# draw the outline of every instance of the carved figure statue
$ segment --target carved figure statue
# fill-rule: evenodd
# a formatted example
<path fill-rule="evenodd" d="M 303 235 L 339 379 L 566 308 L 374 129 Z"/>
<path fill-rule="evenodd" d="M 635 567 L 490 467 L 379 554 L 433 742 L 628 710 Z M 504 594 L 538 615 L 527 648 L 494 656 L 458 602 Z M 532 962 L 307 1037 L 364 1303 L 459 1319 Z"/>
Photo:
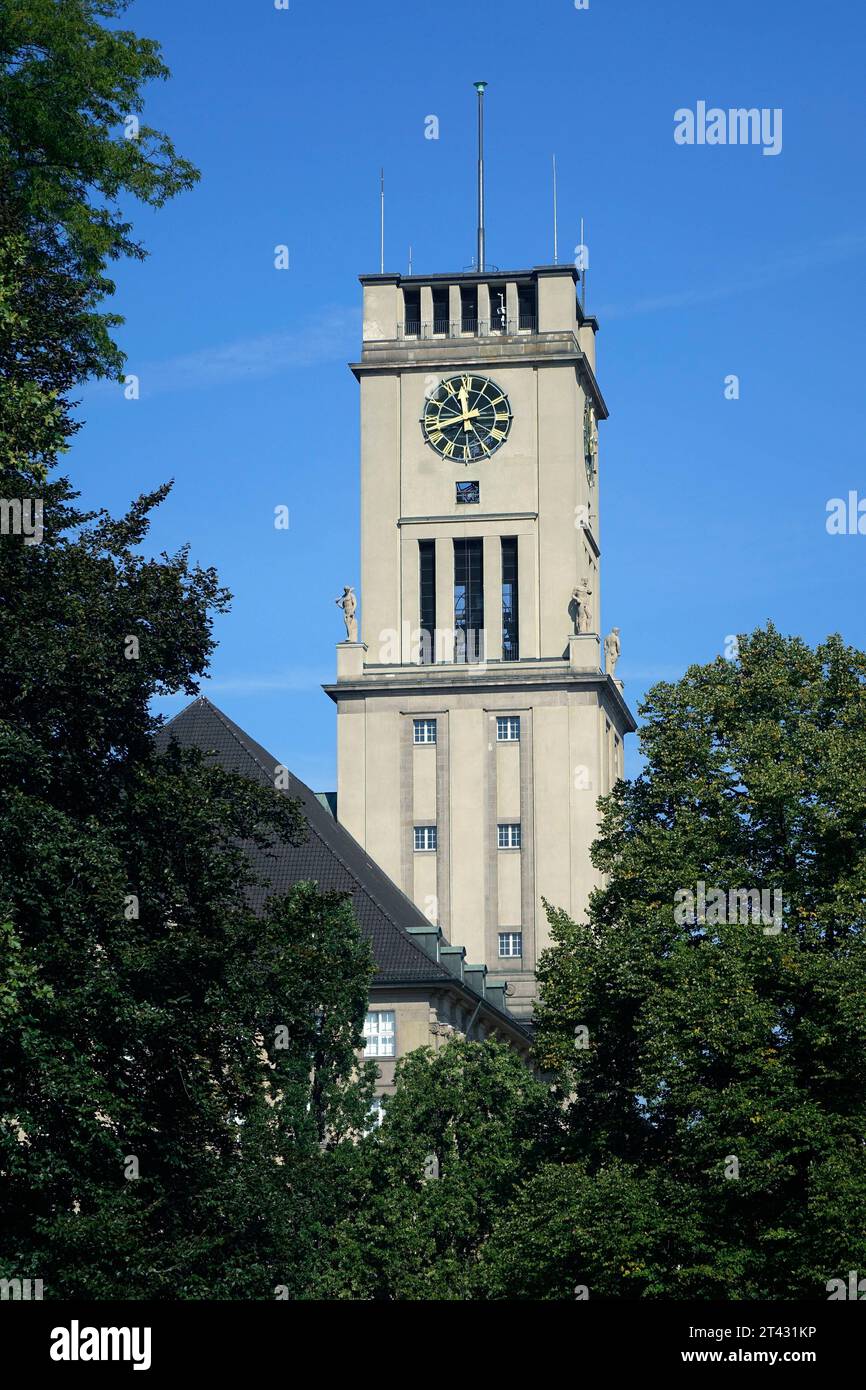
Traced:
<path fill-rule="evenodd" d="M 354 589 L 350 586 L 344 586 L 343 594 L 335 600 L 336 605 L 342 607 L 347 636 L 346 640 L 350 642 L 357 642 L 358 638 L 356 611 L 357 601 Z"/>
<path fill-rule="evenodd" d="M 580 634 L 590 633 L 592 629 L 592 612 L 591 597 L 592 593 L 587 580 L 583 577 L 572 593 L 570 606 L 574 606 L 575 633 Z"/>
<path fill-rule="evenodd" d="M 604 640 L 604 648 L 607 674 L 614 678 L 616 666 L 621 650 L 618 627 L 614 627 Z"/>

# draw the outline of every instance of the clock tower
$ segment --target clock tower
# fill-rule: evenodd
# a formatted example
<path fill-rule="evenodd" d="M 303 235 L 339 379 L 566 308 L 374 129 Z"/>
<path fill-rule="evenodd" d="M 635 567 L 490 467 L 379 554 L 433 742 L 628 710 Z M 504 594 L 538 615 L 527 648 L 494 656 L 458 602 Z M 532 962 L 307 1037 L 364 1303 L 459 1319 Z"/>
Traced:
<path fill-rule="evenodd" d="M 360 635 L 347 614 L 348 641 L 339 643 L 337 681 L 326 689 L 338 708 L 338 819 L 449 940 L 486 965 L 491 983 L 508 981 L 512 1011 L 531 1014 L 537 957 L 549 939 L 542 898 L 580 919 L 597 878 L 589 853 L 597 830 L 597 801 L 623 772 L 623 739 L 635 726 L 619 681 L 602 670 L 600 647 L 600 556 L 598 431 L 608 413 L 595 376 L 597 322 L 580 307 L 573 266 L 414 276 L 365 275 L 362 356 L 351 366 L 361 389 L 361 528 Z"/>

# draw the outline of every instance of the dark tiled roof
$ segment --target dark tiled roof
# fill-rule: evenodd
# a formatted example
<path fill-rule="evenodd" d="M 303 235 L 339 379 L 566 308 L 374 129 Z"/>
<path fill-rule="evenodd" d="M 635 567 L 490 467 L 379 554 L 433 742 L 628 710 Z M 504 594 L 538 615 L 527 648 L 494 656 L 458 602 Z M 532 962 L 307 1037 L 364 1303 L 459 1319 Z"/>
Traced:
<path fill-rule="evenodd" d="M 286 794 L 300 801 L 307 826 L 306 842 L 295 847 L 281 841 L 270 854 L 254 849 L 251 854 L 255 873 L 265 884 L 253 890 L 252 903 L 259 910 L 270 893 L 286 893 L 296 881 L 315 881 L 323 891 L 334 890 L 350 894 L 359 925 L 370 940 L 377 967 L 375 983 L 443 980 L 454 983 L 450 972 L 431 958 L 408 932 L 407 927 L 431 927 L 418 908 L 369 857 L 365 851 L 305 784 L 289 773 Z M 172 737 L 183 747 L 192 746 L 215 758 L 223 768 L 274 788 L 276 769 L 284 766 L 206 698 L 201 696 L 160 729 L 157 744 L 165 748 Z"/>

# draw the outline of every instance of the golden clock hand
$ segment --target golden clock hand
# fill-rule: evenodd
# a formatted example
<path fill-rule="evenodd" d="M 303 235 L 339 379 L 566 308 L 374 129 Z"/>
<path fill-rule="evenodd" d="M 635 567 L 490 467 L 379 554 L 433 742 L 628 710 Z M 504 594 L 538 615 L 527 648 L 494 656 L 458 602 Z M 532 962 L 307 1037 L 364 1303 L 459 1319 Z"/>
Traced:
<path fill-rule="evenodd" d="M 466 411 L 463 415 L 455 414 L 444 417 L 440 416 L 438 422 L 440 426 L 445 425 L 452 424 L 462 420 L 464 427 L 467 421 L 477 417 L 481 414 L 480 410 Z"/>

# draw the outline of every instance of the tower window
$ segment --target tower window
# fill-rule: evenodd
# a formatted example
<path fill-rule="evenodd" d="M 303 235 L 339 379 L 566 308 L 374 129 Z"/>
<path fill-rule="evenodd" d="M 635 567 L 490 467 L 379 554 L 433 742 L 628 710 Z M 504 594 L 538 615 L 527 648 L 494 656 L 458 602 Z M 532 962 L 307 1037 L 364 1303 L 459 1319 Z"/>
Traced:
<path fill-rule="evenodd" d="M 436 851 L 438 846 L 437 827 L 433 825 L 414 826 L 414 851 L 419 852 L 429 852 Z"/>
<path fill-rule="evenodd" d="M 500 823 L 498 826 L 498 849 L 519 849 L 521 846 L 521 827 L 519 823 Z"/>
<path fill-rule="evenodd" d="M 502 656 L 503 660 L 519 660 L 518 587 L 518 537 L 503 537 L 501 541 L 502 557 Z"/>
<path fill-rule="evenodd" d="M 478 292 L 476 286 L 462 286 L 461 291 L 461 331 L 465 333 L 477 334 L 478 328 Z"/>
<path fill-rule="evenodd" d="M 507 312 L 506 287 L 504 283 L 498 285 L 493 283 L 489 287 L 490 311 L 490 333 L 505 333 L 507 326 Z"/>
<path fill-rule="evenodd" d="M 508 931 L 498 933 L 499 948 L 498 953 L 500 958 L 508 958 L 521 957 L 523 953 L 522 938 L 522 932 L 514 931 Z"/>
<path fill-rule="evenodd" d="M 404 336 L 419 336 L 421 325 L 421 311 L 420 290 L 404 290 Z"/>
<path fill-rule="evenodd" d="M 454 542 L 454 594 L 455 662 L 477 662 L 484 659 L 484 646 L 483 542 L 481 538 L 456 538 Z"/>
<path fill-rule="evenodd" d="M 437 721 L 434 719 L 415 719 L 413 722 L 413 740 L 415 744 L 436 744 L 437 740 Z"/>
<path fill-rule="evenodd" d="M 480 487 L 478 481 L 458 481 L 456 484 L 456 504 L 478 504 L 480 501 Z"/>
<path fill-rule="evenodd" d="M 520 741 L 520 717 L 506 716 L 504 717 L 497 717 L 497 741 Z"/>
<path fill-rule="evenodd" d="M 364 1057 L 375 1057 L 379 1058 L 392 1057 L 396 1055 L 395 1011 L 372 1011 L 367 1013 L 363 1028 L 365 1042 Z"/>
<path fill-rule="evenodd" d="M 435 540 L 419 541 L 420 626 L 421 630 L 420 652 L 422 664 L 431 664 L 434 659 L 434 646 L 436 619 L 436 577 Z"/>
<path fill-rule="evenodd" d="M 433 304 L 433 333 L 439 335 L 449 335 L 450 329 L 449 292 L 447 286 L 445 289 L 434 287 L 432 292 Z"/>
<path fill-rule="evenodd" d="M 535 286 L 530 285 L 525 286 L 518 286 L 518 329 L 535 332 L 537 328 L 537 307 Z"/>

